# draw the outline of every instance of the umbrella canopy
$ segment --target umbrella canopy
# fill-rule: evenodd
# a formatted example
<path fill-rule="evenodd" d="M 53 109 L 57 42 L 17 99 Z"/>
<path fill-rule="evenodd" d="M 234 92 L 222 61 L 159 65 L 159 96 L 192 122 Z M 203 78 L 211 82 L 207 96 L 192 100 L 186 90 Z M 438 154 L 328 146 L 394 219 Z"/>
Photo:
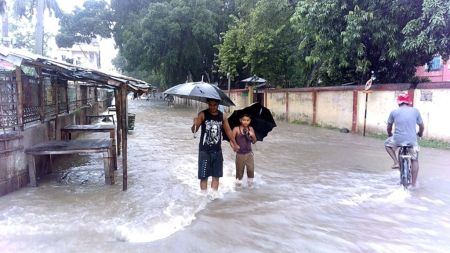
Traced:
<path fill-rule="evenodd" d="M 177 85 L 164 91 L 165 94 L 186 98 L 199 101 L 206 103 L 208 99 L 214 99 L 219 101 L 219 104 L 226 106 L 233 106 L 235 105 L 227 95 L 215 85 L 207 83 L 202 81 L 200 82 L 190 82 Z"/>
<path fill-rule="evenodd" d="M 276 124 L 269 109 L 263 106 L 259 103 L 254 103 L 249 106 L 239 110 L 235 110 L 228 118 L 228 122 L 232 130 L 235 127 L 240 125 L 240 119 L 245 113 L 251 117 L 251 121 L 250 126 L 252 126 L 255 132 L 256 137 L 258 141 L 262 141 L 273 128 L 276 127 Z M 224 139 L 225 140 L 229 141 L 226 135 L 223 135 Z"/>
<path fill-rule="evenodd" d="M 254 76 L 241 80 L 241 82 L 248 83 L 264 83 L 268 82 L 266 80 L 255 75 Z"/>

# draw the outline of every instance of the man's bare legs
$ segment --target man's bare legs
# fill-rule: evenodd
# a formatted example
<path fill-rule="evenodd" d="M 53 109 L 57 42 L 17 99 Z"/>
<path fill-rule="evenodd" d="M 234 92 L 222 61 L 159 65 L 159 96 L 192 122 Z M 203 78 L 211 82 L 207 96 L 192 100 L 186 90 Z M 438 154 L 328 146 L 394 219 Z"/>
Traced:
<path fill-rule="evenodd" d="M 211 185 L 211 189 L 217 191 L 219 186 L 219 178 L 217 177 L 212 177 Z M 206 191 L 207 189 L 207 183 L 208 179 L 201 179 L 200 182 L 200 188 L 202 191 Z"/>
<path fill-rule="evenodd" d="M 207 179 L 201 179 L 200 182 L 200 188 L 202 191 L 206 191 L 207 189 Z"/>
<path fill-rule="evenodd" d="M 419 169 L 419 164 L 418 160 L 411 160 L 412 176 L 412 186 L 415 187 Z"/>
<path fill-rule="evenodd" d="M 217 191 L 219 186 L 219 178 L 217 177 L 212 177 L 211 188 L 215 191 Z"/>
<path fill-rule="evenodd" d="M 390 156 L 394 162 L 394 166 L 393 164 L 392 169 L 398 169 L 399 167 L 399 162 L 397 158 L 396 151 L 395 153 L 396 149 L 395 148 L 387 146 L 385 146 L 385 148 L 387 152 Z"/>

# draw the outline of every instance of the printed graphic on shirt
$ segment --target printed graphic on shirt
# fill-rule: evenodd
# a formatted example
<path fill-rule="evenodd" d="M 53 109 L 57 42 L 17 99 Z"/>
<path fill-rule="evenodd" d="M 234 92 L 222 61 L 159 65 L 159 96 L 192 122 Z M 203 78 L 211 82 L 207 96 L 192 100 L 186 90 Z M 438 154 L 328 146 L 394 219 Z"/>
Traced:
<path fill-rule="evenodd" d="M 203 140 L 203 145 L 214 145 L 219 143 L 221 136 L 222 122 L 220 121 L 210 120 L 206 120 L 205 123 L 205 134 Z"/>

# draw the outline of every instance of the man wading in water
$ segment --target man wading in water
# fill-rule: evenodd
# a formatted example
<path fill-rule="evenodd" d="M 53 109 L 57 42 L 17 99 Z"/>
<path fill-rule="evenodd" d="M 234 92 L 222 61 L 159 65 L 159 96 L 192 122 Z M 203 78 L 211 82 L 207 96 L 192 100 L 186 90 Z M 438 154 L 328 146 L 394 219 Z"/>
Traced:
<path fill-rule="evenodd" d="M 208 105 L 208 109 L 201 111 L 196 118 L 194 118 L 191 130 L 193 133 L 197 132 L 199 127 L 201 126 L 201 132 L 199 146 L 198 175 L 198 179 L 200 179 L 200 188 L 203 192 L 207 190 L 207 185 L 208 177 L 212 176 L 211 188 L 216 191 L 218 190 L 219 182 L 219 178 L 223 176 L 223 158 L 221 144 L 222 131 L 223 129 L 230 140 L 231 147 L 236 151 L 240 149 L 232 137 L 232 132 L 228 122 L 226 114 L 225 114 L 218 110 L 219 101 L 211 99 L 208 99 L 207 103 Z"/>

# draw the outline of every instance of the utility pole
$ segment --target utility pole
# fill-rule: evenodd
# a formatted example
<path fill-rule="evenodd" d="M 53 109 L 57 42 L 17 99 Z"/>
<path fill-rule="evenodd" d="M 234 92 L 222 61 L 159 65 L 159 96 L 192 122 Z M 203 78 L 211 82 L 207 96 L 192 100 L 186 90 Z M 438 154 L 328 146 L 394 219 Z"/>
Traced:
<path fill-rule="evenodd" d="M 230 98 L 231 90 L 230 92 L 231 86 L 231 78 L 230 80 L 231 75 L 228 71 L 227 75 L 228 83 L 228 95 Z"/>
<path fill-rule="evenodd" d="M 228 71 L 227 75 L 228 83 L 228 96 L 231 100 L 230 93 L 231 95 L 231 75 Z M 230 112 L 230 107 L 228 107 L 228 112 Z"/>

